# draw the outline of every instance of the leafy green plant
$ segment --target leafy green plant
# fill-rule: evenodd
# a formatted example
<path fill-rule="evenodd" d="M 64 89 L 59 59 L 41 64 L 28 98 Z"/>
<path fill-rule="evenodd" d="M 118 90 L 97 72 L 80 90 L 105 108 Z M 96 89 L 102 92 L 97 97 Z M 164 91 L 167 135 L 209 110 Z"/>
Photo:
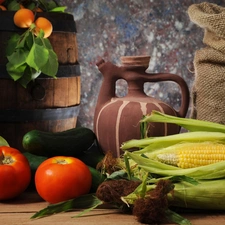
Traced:
<path fill-rule="evenodd" d="M 6 65 L 6 69 L 10 77 L 15 81 L 19 82 L 23 87 L 27 87 L 28 83 L 38 77 L 42 73 L 48 76 L 55 78 L 58 70 L 58 58 L 52 47 L 50 41 L 46 38 L 44 38 L 44 33 L 42 30 L 36 37 L 34 33 L 35 26 L 34 22 L 24 33 L 20 34 L 16 33 L 11 36 L 7 44 L 6 51 L 6 55 L 8 62 Z M 7 9 L 9 11 L 17 11 L 23 7 L 32 10 L 35 14 L 40 11 L 43 12 L 65 12 L 66 8 L 65 6 L 60 6 L 57 1 L 53 0 L 6 0 L 2 3 Z"/>
<path fill-rule="evenodd" d="M 36 25 L 32 24 L 30 28 L 21 35 L 17 34 L 12 35 L 8 43 L 6 50 L 6 54 L 8 61 L 6 68 L 8 73 L 14 81 L 18 81 L 25 88 L 29 82 L 35 79 L 42 73 L 48 76 L 55 78 L 58 70 L 58 58 L 52 47 L 50 41 L 46 38 L 44 38 L 44 32 L 40 32 L 36 37 L 32 31 Z"/>
<path fill-rule="evenodd" d="M 7 9 L 9 11 L 16 11 L 20 9 L 22 4 L 25 8 L 27 8 L 33 10 L 39 8 L 44 12 L 65 12 L 65 11 L 67 7 L 65 6 L 60 6 L 58 2 L 54 0 L 47 0 L 49 1 L 43 0 L 5 0 L 3 4 Z"/>

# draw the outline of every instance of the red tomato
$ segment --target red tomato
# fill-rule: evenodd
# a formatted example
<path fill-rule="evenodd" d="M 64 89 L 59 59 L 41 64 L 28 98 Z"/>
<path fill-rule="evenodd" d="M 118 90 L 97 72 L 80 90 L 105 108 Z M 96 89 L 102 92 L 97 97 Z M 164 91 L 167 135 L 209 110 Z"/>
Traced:
<path fill-rule="evenodd" d="M 26 158 L 19 150 L 9 147 L 5 146 L 1 146 L 0 149 L 0 200 L 5 200 L 13 198 L 17 196 L 23 192 L 28 186 L 30 182 L 31 178 L 31 171 L 28 160 Z"/>
<path fill-rule="evenodd" d="M 38 168 L 35 174 L 35 181 L 36 189 L 39 195 L 46 201 L 50 203 L 56 203 L 74 198 L 84 194 L 87 194 L 90 190 L 92 181 L 92 177 L 89 168 L 80 160 L 76 158 L 72 157 L 61 156 L 57 156 L 48 159 L 43 162 Z"/>
<path fill-rule="evenodd" d="M 0 4 L 1 4 L 6 0 L 0 0 Z"/>

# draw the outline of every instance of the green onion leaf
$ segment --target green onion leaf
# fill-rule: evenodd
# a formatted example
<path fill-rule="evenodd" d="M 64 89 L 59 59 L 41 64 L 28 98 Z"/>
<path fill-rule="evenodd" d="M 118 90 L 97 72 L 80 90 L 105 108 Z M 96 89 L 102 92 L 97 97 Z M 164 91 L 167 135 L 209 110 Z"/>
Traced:
<path fill-rule="evenodd" d="M 71 210 L 89 208 L 94 208 L 102 204 L 103 202 L 97 198 L 94 194 L 86 194 L 88 195 L 83 195 L 77 198 L 62 202 L 56 204 L 52 204 L 34 214 L 30 219 L 39 218 L 52 215 L 58 213 L 65 212 Z"/>

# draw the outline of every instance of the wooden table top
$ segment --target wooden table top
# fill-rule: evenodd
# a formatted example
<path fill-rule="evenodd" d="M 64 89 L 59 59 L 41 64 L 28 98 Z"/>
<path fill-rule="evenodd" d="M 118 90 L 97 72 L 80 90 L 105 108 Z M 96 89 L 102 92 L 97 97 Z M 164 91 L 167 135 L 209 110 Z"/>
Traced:
<path fill-rule="evenodd" d="M 36 192 L 25 192 L 20 196 L 16 199 L 5 202 L 0 203 L 0 220 L 2 225 L 73 225 L 78 224 L 87 225 L 124 225 L 140 225 L 134 216 L 121 213 L 119 210 L 115 209 L 104 208 L 100 208 L 96 209 L 85 215 L 79 218 L 70 218 L 80 212 L 78 211 L 74 211 L 70 212 L 62 213 L 39 219 L 35 219 L 31 220 L 30 217 L 36 212 L 46 207 L 48 203 L 44 201 L 38 196 Z M 188 213 L 187 212 L 181 216 L 183 216 L 191 221 L 193 225 L 220 225 L 225 224 L 225 213 Z"/>

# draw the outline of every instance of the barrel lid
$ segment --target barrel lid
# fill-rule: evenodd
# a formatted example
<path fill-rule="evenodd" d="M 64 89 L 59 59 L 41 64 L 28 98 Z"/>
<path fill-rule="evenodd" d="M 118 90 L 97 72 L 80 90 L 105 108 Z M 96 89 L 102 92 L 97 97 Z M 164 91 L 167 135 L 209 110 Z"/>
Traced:
<path fill-rule="evenodd" d="M 73 15 L 68 13 L 50 12 L 40 12 L 36 13 L 36 15 L 37 18 L 41 16 L 42 17 L 44 17 L 51 21 L 51 22 L 53 26 L 53 31 L 73 32 L 76 33 L 76 24 L 74 20 Z M 13 21 L 13 17 L 15 13 L 15 11 L 1 11 L 0 16 L 0 21 L 2 21 L 0 25 L 0 32 L 5 31 L 16 31 L 20 32 L 25 30 L 20 28 L 19 28 L 15 25 Z"/>

